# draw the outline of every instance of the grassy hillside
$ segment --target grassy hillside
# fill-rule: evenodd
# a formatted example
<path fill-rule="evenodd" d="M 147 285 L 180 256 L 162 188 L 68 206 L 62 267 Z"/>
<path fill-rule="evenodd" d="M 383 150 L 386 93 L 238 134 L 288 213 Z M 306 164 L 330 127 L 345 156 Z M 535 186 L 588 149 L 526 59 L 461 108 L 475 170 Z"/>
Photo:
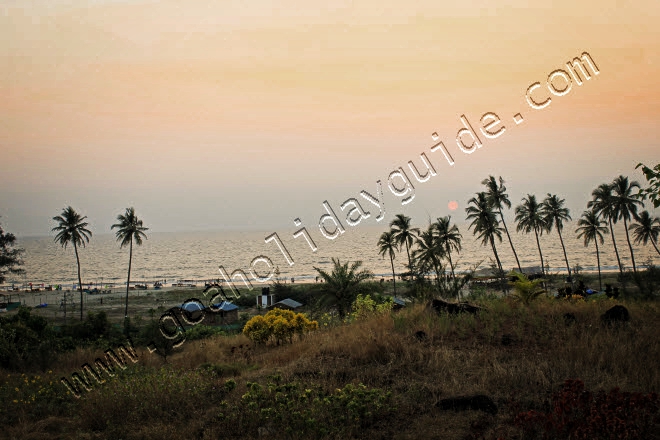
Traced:
<path fill-rule="evenodd" d="M 419 304 L 401 311 L 344 324 L 332 322 L 290 344 L 255 346 L 244 336 L 222 336 L 186 342 L 166 359 L 138 347 L 138 360 L 76 399 L 69 394 L 59 380 L 102 355 L 100 350 L 82 349 L 63 355 L 49 372 L 29 375 L 3 372 L 0 388 L 4 438 L 154 439 L 274 438 L 433 438 L 454 439 L 543 438 L 532 426 L 541 426 L 541 417 L 560 439 L 564 422 L 604 425 L 607 420 L 624 419 L 622 427 L 633 438 L 656 439 L 660 428 L 657 395 L 647 395 L 660 390 L 659 304 L 655 302 L 623 303 L 630 311 L 631 321 L 626 325 L 610 327 L 601 325 L 600 315 L 618 302 L 607 300 L 583 302 L 542 298 L 527 306 L 505 299 L 481 300 L 482 311 L 477 316 L 440 314 Z M 594 402 L 606 399 L 611 408 L 596 423 L 587 417 L 593 405 L 576 382 L 563 389 L 566 379 L 581 379 L 587 390 L 608 392 L 618 386 L 622 392 L 644 393 L 631 396 L 637 406 L 630 410 L 630 395 L 592 395 Z M 497 407 L 497 414 L 479 410 L 458 411 L 443 409 L 450 398 L 476 394 L 490 397 Z M 557 407 L 569 408 L 571 396 L 582 396 L 581 407 L 574 409 L 574 419 L 559 421 L 545 414 Z M 571 313 L 576 319 L 567 321 L 564 314 Z M 598 432 L 588 425 L 583 432 Z"/>

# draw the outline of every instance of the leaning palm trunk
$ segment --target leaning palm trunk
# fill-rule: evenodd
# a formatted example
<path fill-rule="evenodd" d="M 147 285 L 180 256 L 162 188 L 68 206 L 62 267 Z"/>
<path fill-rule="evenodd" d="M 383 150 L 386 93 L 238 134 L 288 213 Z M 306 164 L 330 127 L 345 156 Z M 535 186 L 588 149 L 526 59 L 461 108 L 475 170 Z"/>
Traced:
<path fill-rule="evenodd" d="M 501 206 L 499 210 L 501 216 L 505 231 L 508 238 L 509 243 L 515 258 L 517 266 L 521 274 L 522 272 L 523 274 L 521 267 L 517 254 L 513 245 L 512 240 L 508 231 L 501 208 Z"/>
<path fill-rule="evenodd" d="M 599 291 L 602 291 L 602 285 L 601 274 L 600 261 L 599 254 L 598 241 L 596 238 L 594 241 L 596 246 L 597 256 L 598 273 L 599 279 Z"/>
<path fill-rule="evenodd" d="M 498 267 L 501 273 L 503 271 L 502 267 L 495 245 L 494 239 L 491 235 L 490 240 L 491 244 L 496 260 Z"/>
<path fill-rule="evenodd" d="M 544 276 L 545 274 L 544 263 L 542 253 L 539 239 L 538 232 L 536 229 L 534 229 L 537 245 L 539 252 L 541 263 L 541 271 Z"/>
<path fill-rule="evenodd" d="M 562 235 L 557 222 L 556 224 L 558 233 L 564 256 L 568 273 L 568 276 L 571 277 L 571 271 L 567 258 L 565 247 L 563 240 Z"/>
<path fill-rule="evenodd" d="M 452 279 L 455 279 L 454 266 L 451 257 L 451 253 L 448 247 L 447 252 L 447 254 L 450 265 L 452 277 Z"/>
<path fill-rule="evenodd" d="M 440 274 L 441 266 L 438 261 L 434 258 L 433 261 L 434 270 L 436 274 L 436 284 L 439 291 L 440 289 Z"/>
<path fill-rule="evenodd" d="M 627 240 L 630 252 L 632 264 L 633 266 L 633 271 L 636 272 L 636 267 L 633 250 L 630 240 L 629 235 L 627 221 L 625 217 L 622 219 L 624 220 L 624 224 L 626 235 Z"/>
<path fill-rule="evenodd" d="M 83 292 L 81 278 L 81 272 L 79 258 L 75 241 L 72 243 L 74 244 L 74 248 L 77 264 L 77 269 L 79 285 L 80 297 L 80 319 L 82 322 L 83 318 Z"/>
<path fill-rule="evenodd" d="M 611 218 L 609 218 L 609 223 L 611 235 L 616 256 L 619 268 L 621 275 L 623 272 L 623 266 L 622 266 L 620 258 L 616 244 L 615 238 L 613 230 L 613 223 Z"/>
<path fill-rule="evenodd" d="M 392 269 L 393 277 L 393 285 L 394 295 L 396 298 L 396 278 L 395 271 L 393 263 L 393 259 L 390 255 Z"/>
<path fill-rule="evenodd" d="M 651 236 L 651 242 L 657 253 L 660 255 L 660 251 L 657 246 L 655 241 Z"/>
<path fill-rule="evenodd" d="M 495 245 L 494 239 L 491 235 L 490 240 L 491 244 L 496 260 L 500 272 L 500 276 L 503 272 L 503 270 Z M 497 276 L 500 278 L 500 286 L 503 292 L 504 290 L 506 294 L 508 294 L 508 290 L 506 290 L 506 286 L 503 281 L 502 277 Z"/>
<path fill-rule="evenodd" d="M 131 271 L 132 255 L 132 237 L 130 242 L 129 249 L 129 260 L 128 275 L 126 291 L 125 306 L 125 318 L 129 317 L 128 316 L 128 298 L 129 294 L 130 276 Z"/>

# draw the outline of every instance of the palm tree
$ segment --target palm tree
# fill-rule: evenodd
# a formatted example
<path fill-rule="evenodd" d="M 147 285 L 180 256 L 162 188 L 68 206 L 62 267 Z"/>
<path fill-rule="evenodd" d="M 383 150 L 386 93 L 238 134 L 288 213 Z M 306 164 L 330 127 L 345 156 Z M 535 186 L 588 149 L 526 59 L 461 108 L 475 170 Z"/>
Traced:
<path fill-rule="evenodd" d="M 383 255 L 383 259 L 387 253 L 391 261 L 392 270 L 393 276 L 393 280 L 394 296 L 396 296 L 396 276 L 393 261 L 395 257 L 395 251 L 398 251 L 398 245 L 394 237 L 394 231 L 388 231 L 382 233 L 378 242 L 379 250 L 379 255 Z"/>
<path fill-rule="evenodd" d="M 534 231 L 541 262 L 541 268 L 542 274 L 545 274 L 543 257 L 540 245 L 539 237 L 544 231 L 548 231 L 548 225 L 542 214 L 541 205 L 537 201 L 535 195 L 528 194 L 527 197 L 522 199 L 523 203 L 515 208 L 515 219 L 517 223 L 517 231 L 521 231 L 528 233 Z"/>
<path fill-rule="evenodd" d="M 636 181 L 629 182 L 628 177 L 621 175 L 612 181 L 613 197 L 613 205 L 614 223 L 623 218 L 626 237 L 630 252 L 634 272 L 636 272 L 636 267 L 633 250 L 628 231 L 628 222 L 633 218 L 637 219 L 637 208 L 644 205 L 637 197 L 637 190 L 633 195 L 633 189 L 640 190 L 640 184 Z"/>
<path fill-rule="evenodd" d="M 611 236 L 615 253 L 621 275 L 623 272 L 623 268 L 618 251 L 614 234 L 613 219 L 615 217 L 614 210 L 614 204 L 612 192 L 612 186 L 609 184 L 602 184 L 592 191 L 592 200 L 587 205 L 588 208 L 592 208 L 598 216 L 608 221 Z"/>
<path fill-rule="evenodd" d="M 410 253 L 410 248 L 413 244 L 416 236 L 421 232 L 418 228 L 411 228 L 411 218 L 401 214 L 397 214 L 390 224 L 391 229 L 394 233 L 394 237 L 398 244 L 401 245 L 405 244 L 408 258 L 409 268 L 412 265 Z"/>
<path fill-rule="evenodd" d="M 342 265 L 338 259 L 332 258 L 333 268 L 330 274 L 319 268 L 313 267 L 325 281 L 322 288 L 324 294 L 320 301 L 327 303 L 332 303 L 336 305 L 339 315 L 342 320 L 359 292 L 360 284 L 374 275 L 370 271 L 365 269 L 358 272 L 358 270 L 362 265 L 362 261 L 356 261 L 352 263 L 347 262 Z"/>
<path fill-rule="evenodd" d="M 452 249 L 459 253 L 462 248 L 461 243 L 462 236 L 460 233 L 458 228 L 455 224 L 450 226 L 451 216 L 447 216 L 438 218 L 437 220 L 433 225 L 438 243 L 441 246 L 449 261 L 452 275 L 452 278 L 455 278 L 454 267 L 451 256 Z"/>
<path fill-rule="evenodd" d="M 423 273 L 426 273 L 429 268 L 432 268 L 436 275 L 436 282 L 439 287 L 440 281 L 440 275 L 442 271 L 441 259 L 444 255 L 445 251 L 437 239 L 434 226 L 429 223 L 427 230 L 421 232 L 416 240 L 417 248 L 413 252 L 413 259 L 417 262 Z"/>
<path fill-rule="evenodd" d="M 508 274 L 516 279 L 510 284 L 514 289 L 513 298 L 522 302 L 527 305 L 543 293 L 546 291 L 540 285 L 546 280 L 540 278 L 532 280 L 529 280 L 525 274 L 512 271 Z"/>
<path fill-rule="evenodd" d="M 125 214 L 116 216 L 119 223 L 111 225 L 111 229 L 117 228 L 116 235 L 117 241 L 120 241 L 120 248 L 122 248 L 126 245 L 129 245 L 129 261 L 125 305 L 125 318 L 128 318 L 128 298 L 132 258 L 132 249 L 134 240 L 138 246 L 142 244 L 142 240 L 147 238 L 146 234 L 143 232 L 149 229 L 143 226 L 143 222 L 136 217 L 134 207 L 126 208 Z"/>
<path fill-rule="evenodd" d="M 499 222 L 496 213 L 488 200 L 485 192 L 480 192 L 468 201 L 468 205 L 474 205 L 466 207 L 467 220 L 472 220 L 468 228 L 473 230 L 473 234 L 478 234 L 478 238 L 482 239 L 482 245 L 490 244 L 494 253 L 495 257 L 500 273 L 502 272 L 502 266 L 495 245 L 495 237 L 502 241 L 502 233 L 503 229 L 499 226 Z"/>
<path fill-rule="evenodd" d="M 498 210 L 507 236 L 519 270 L 522 274 L 522 271 L 520 263 L 505 222 L 503 214 L 502 207 L 505 206 L 509 209 L 511 208 L 511 203 L 506 192 L 506 188 L 504 185 L 504 180 L 500 175 L 499 180 L 499 185 L 493 176 L 489 176 L 489 178 L 483 180 L 481 183 L 487 187 L 487 197 L 492 206 Z"/>
<path fill-rule="evenodd" d="M 658 241 L 658 237 L 660 234 L 660 217 L 651 217 L 647 210 L 640 213 L 636 220 L 638 224 L 630 224 L 629 229 L 633 231 L 634 243 L 637 244 L 642 243 L 646 246 L 649 240 L 659 255 L 660 255 L 660 251 L 657 246 Z"/>
<path fill-rule="evenodd" d="M 569 209 L 564 207 L 565 200 L 559 198 L 555 195 L 552 195 L 548 193 L 546 198 L 542 203 L 541 211 L 548 226 L 548 232 L 551 232 L 553 224 L 554 225 L 558 233 L 564 256 L 569 278 L 571 277 L 571 270 L 568 262 L 565 248 L 561 232 L 563 229 L 563 221 L 567 221 L 571 220 Z"/>
<path fill-rule="evenodd" d="M 79 246 L 85 247 L 93 233 L 87 229 L 88 223 L 84 221 L 87 217 L 79 215 L 71 206 L 67 206 L 59 216 L 53 217 L 54 221 L 58 222 L 58 225 L 52 228 L 52 232 L 58 232 L 54 240 L 60 244 L 65 250 L 69 243 L 73 244 L 77 265 L 78 283 L 80 294 L 80 319 L 83 320 L 83 291 L 81 277 L 81 271 L 78 250 Z"/>
<path fill-rule="evenodd" d="M 594 241 L 596 246 L 599 281 L 599 291 L 602 291 L 602 286 L 599 251 L 598 242 L 599 240 L 602 245 L 604 242 L 603 234 L 608 233 L 608 228 L 600 218 L 598 212 L 594 209 L 583 212 L 582 216 L 578 222 L 578 227 L 575 232 L 578 232 L 578 238 L 583 238 L 585 247 L 589 245 L 591 241 Z"/>

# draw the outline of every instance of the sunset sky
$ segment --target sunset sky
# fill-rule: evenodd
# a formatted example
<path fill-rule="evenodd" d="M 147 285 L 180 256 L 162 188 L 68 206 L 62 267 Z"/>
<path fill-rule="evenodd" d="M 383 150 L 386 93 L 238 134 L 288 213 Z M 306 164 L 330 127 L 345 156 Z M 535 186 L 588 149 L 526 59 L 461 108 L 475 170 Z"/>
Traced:
<path fill-rule="evenodd" d="M 359 196 L 362 189 L 376 196 L 376 181 L 382 181 L 387 222 L 398 212 L 412 216 L 420 227 L 430 218 L 450 214 L 449 201 L 459 202 L 453 218 L 463 220 L 465 204 L 489 174 L 504 177 L 514 206 L 528 192 L 543 198 L 548 191 L 566 199 L 574 219 L 584 210 L 593 188 L 622 174 L 646 183 L 634 165 L 660 163 L 658 120 L 660 116 L 660 1 L 521 2 L 360 1 L 310 2 L 232 1 L 6 0 L 0 4 L 0 221 L 5 229 L 18 235 L 48 235 L 55 216 L 68 204 L 88 217 L 93 233 L 108 233 L 118 214 L 131 205 L 152 232 L 218 229 L 262 229 L 291 234 L 297 216 L 316 237 L 325 199 L 342 220 L 341 203 L 353 196 L 373 215 L 362 223 L 376 226 L 377 207 Z M 547 86 L 548 75 L 585 51 L 591 55 L 600 73 L 562 96 L 550 95 Z M 463 114 L 478 132 L 482 114 L 496 112 L 506 130 L 496 140 L 480 135 L 484 145 L 469 155 L 458 149 L 456 138 Z M 415 198 L 406 205 L 387 188 L 388 175 L 403 166 L 415 187 Z M 411 159 L 422 172 L 421 152 L 426 154 L 438 174 L 424 183 L 416 182 L 406 163 Z M 531 109 L 525 96 L 528 86 L 540 81 L 535 100 L 553 99 L 545 109 Z M 436 131 L 456 163 L 451 167 L 439 151 L 431 152 Z M 517 126 L 512 118 L 520 112 L 525 120 Z M 553 81 L 557 89 L 565 86 L 560 76 Z"/>

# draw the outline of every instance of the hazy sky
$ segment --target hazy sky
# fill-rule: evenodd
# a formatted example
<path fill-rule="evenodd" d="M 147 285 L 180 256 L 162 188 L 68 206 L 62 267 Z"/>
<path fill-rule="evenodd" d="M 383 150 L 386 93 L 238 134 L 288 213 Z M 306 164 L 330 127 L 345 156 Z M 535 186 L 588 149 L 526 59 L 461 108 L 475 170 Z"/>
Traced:
<path fill-rule="evenodd" d="M 124 208 L 132 206 L 152 231 L 258 228 L 291 235 L 297 216 L 316 237 L 325 199 L 342 220 L 348 214 L 338 206 L 353 196 L 372 214 L 363 224 L 375 225 L 379 209 L 359 195 L 363 189 L 378 198 L 376 181 L 381 180 L 386 221 L 401 211 L 423 226 L 428 216 L 449 215 L 448 201 L 459 202 L 453 218 L 463 220 L 465 204 L 489 174 L 504 176 L 514 205 L 527 193 L 555 193 L 565 198 L 574 218 L 579 217 L 594 187 L 621 174 L 645 182 L 634 167 L 639 161 L 652 165 L 660 161 L 657 121 L 660 116 L 660 1 L 637 1 L 469 2 L 359 1 L 311 2 L 229 1 L 158 1 L 6 0 L 0 4 L 0 223 L 16 235 L 48 235 L 53 217 L 69 204 L 87 217 L 94 233 L 106 233 Z M 549 93 L 547 76 L 558 68 L 570 73 L 567 62 L 587 51 L 600 72 L 581 85 L 557 72 L 552 83 L 556 90 L 571 87 L 562 97 Z M 415 186 L 415 197 L 406 205 L 388 189 L 388 175 L 401 166 Z M 469 155 L 458 149 L 456 138 L 464 114 L 484 145 Z M 480 117 L 489 111 L 497 114 L 505 131 L 494 140 L 482 135 Z M 424 174 L 420 153 L 425 153 L 438 174 L 424 183 L 416 181 L 407 163 L 411 159 Z M 541 84 L 531 95 L 536 102 L 552 99 L 544 109 L 531 109 L 525 92 L 535 81 Z M 440 151 L 431 152 L 431 147 L 441 140 L 456 163 L 451 167 Z M 517 126 L 512 116 L 520 112 L 525 120 Z M 395 176 L 394 185 L 403 189 L 403 180 Z"/>

